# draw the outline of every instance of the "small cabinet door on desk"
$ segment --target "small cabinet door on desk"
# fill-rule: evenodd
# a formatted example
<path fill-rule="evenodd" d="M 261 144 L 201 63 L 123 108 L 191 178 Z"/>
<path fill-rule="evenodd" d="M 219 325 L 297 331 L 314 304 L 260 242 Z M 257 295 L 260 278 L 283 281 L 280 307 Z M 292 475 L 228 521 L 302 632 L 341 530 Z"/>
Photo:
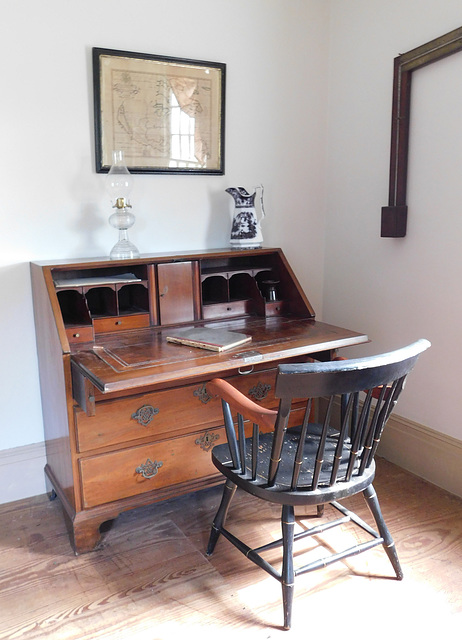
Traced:
<path fill-rule="evenodd" d="M 160 321 L 162 325 L 193 321 L 196 319 L 196 306 L 198 302 L 196 290 L 196 278 L 197 262 L 176 262 L 159 264 L 157 268 L 158 272 L 159 305 L 160 317 Z"/>

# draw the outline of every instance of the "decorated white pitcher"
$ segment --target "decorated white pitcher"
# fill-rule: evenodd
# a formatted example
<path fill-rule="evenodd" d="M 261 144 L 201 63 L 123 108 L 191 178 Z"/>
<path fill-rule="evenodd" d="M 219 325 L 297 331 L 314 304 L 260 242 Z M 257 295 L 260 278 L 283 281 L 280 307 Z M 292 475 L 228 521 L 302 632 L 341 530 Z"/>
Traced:
<path fill-rule="evenodd" d="M 233 247 L 246 249 L 262 247 L 263 238 L 260 224 L 265 215 L 263 203 L 263 185 L 258 185 L 252 194 L 248 193 L 244 187 L 232 187 L 225 190 L 234 198 L 235 206 L 232 225 L 230 243 Z M 260 189 L 260 194 L 261 214 L 260 219 L 258 219 L 255 206 L 255 200 L 257 189 Z"/>

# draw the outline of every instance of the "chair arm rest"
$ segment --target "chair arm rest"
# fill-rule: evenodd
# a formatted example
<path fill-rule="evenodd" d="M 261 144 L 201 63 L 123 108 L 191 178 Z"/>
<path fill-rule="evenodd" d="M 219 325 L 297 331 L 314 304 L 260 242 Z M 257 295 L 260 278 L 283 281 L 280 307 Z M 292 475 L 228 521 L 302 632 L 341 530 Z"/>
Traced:
<path fill-rule="evenodd" d="M 216 378 L 206 384 L 207 392 L 220 398 L 229 404 L 231 408 L 239 413 L 246 419 L 261 426 L 265 426 L 269 429 L 273 429 L 278 412 L 274 410 L 267 409 L 258 405 L 226 381 L 222 379 Z"/>

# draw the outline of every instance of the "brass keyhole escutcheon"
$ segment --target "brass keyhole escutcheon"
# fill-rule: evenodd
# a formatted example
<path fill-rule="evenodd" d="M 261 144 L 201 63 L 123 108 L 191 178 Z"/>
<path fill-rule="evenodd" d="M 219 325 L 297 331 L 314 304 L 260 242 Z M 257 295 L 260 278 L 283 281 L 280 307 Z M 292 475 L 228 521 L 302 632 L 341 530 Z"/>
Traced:
<path fill-rule="evenodd" d="M 201 449 L 205 451 L 209 451 L 213 446 L 216 440 L 218 440 L 220 436 L 210 431 L 206 431 L 200 438 L 196 439 L 195 444 L 200 446 Z"/>
<path fill-rule="evenodd" d="M 209 402 L 212 398 L 213 397 L 208 394 L 206 387 L 206 383 L 204 383 L 204 384 L 194 391 L 193 394 L 196 398 L 197 396 L 201 402 L 205 404 Z"/>

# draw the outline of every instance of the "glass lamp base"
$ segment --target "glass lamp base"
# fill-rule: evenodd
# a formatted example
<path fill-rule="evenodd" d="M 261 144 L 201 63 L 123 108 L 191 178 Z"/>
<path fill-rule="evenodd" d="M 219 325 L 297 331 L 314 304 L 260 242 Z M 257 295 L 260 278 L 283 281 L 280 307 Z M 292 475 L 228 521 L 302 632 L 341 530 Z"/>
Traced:
<path fill-rule="evenodd" d="M 117 259 L 126 259 L 137 258 L 141 256 L 136 246 L 131 243 L 128 239 L 121 239 L 115 244 L 110 253 L 110 258 L 114 260 Z"/>

